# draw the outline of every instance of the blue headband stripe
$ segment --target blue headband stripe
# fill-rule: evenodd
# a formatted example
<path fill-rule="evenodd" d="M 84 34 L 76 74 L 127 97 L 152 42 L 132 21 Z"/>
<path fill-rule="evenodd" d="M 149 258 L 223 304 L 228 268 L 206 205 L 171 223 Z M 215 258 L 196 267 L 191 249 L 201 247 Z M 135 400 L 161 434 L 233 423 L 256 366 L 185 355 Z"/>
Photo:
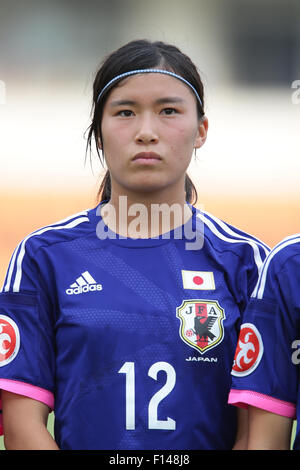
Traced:
<path fill-rule="evenodd" d="M 190 87 L 196 96 L 197 99 L 200 104 L 201 108 L 202 106 L 202 102 L 196 90 L 187 80 L 182 77 L 181 76 L 169 71 L 160 69 L 138 69 L 140 70 L 135 70 L 124 73 L 119 75 L 115 77 L 107 83 L 98 96 L 97 101 L 98 102 L 106 91 L 112 86 L 114 85 L 114 83 L 120 80 L 132 75 L 144 73 L 159 73 L 168 75 L 178 79 L 185 83 L 186 85 Z"/>

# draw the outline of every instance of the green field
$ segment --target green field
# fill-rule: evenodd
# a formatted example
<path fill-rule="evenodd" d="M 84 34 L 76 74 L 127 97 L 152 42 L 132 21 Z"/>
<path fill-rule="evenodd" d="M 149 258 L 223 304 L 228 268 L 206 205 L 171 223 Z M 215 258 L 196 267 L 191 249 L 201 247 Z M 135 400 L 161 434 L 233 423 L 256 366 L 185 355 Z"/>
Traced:
<path fill-rule="evenodd" d="M 54 415 L 52 412 L 50 415 L 49 413 L 48 424 L 48 429 L 52 435 L 54 435 L 53 431 L 54 425 Z M 3 436 L 0 436 L 0 451 L 3 450 L 5 450 Z"/>
<path fill-rule="evenodd" d="M 51 433 L 53 435 L 54 418 L 54 414 L 52 412 L 49 416 L 48 425 L 48 429 Z M 0 451 L 3 450 L 4 450 L 3 437 L 4 436 L 0 437 Z M 294 439 L 296 428 L 296 420 L 294 423 L 292 437 L 292 444 Z"/>

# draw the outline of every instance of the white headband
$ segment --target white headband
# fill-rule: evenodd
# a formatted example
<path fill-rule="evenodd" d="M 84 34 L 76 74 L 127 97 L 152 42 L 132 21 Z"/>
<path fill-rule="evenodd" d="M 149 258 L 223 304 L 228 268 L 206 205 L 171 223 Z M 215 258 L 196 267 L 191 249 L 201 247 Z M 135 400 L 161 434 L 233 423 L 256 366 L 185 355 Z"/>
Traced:
<path fill-rule="evenodd" d="M 161 69 L 138 69 L 140 70 L 135 70 L 124 73 L 119 75 L 115 77 L 107 83 L 98 96 L 97 101 L 98 102 L 106 91 L 116 82 L 122 79 L 132 75 L 144 73 L 159 73 L 169 75 L 176 78 L 180 80 L 190 87 L 196 96 L 197 99 L 200 104 L 201 108 L 202 106 L 202 102 L 196 90 L 187 80 L 182 77 L 181 76 L 169 71 Z"/>

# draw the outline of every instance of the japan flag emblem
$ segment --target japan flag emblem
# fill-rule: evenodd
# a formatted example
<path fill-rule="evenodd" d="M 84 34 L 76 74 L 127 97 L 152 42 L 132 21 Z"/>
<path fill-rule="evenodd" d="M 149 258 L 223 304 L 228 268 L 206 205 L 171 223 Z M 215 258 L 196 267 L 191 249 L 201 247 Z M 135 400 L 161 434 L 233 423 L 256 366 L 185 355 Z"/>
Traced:
<path fill-rule="evenodd" d="M 181 273 L 182 273 L 183 289 L 202 290 L 215 290 L 215 284 L 213 272 L 200 271 L 182 270 Z"/>
<path fill-rule="evenodd" d="M 16 324 L 12 319 L 4 315 L 0 315 L 0 367 L 4 366 L 11 362 L 15 358 L 18 353 L 20 345 L 20 338 L 18 326 Z"/>
<path fill-rule="evenodd" d="M 239 337 L 234 359 L 232 370 L 231 374 L 238 377 L 241 376 L 247 376 L 255 370 L 259 364 L 262 357 L 264 348 L 261 336 L 258 330 L 253 324 L 249 323 L 245 323 L 241 325 Z"/>

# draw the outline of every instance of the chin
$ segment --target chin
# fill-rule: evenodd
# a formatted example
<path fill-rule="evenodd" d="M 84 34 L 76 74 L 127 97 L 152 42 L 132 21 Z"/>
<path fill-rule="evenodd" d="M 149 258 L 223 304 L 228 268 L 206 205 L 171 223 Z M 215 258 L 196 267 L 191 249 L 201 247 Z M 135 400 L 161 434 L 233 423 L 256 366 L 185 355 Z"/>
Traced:
<path fill-rule="evenodd" d="M 152 194 L 154 200 L 168 200 L 171 195 L 171 199 L 173 199 L 175 194 L 179 194 L 184 186 L 184 181 L 182 182 L 180 178 L 167 178 L 162 174 L 151 175 L 148 173 L 145 177 L 141 178 L 141 173 L 138 178 L 131 178 L 126 181 L 126 183 L 119 181 L 118 185 L 119 187 L 118 193 L 127 194 L 135 197 L 137 201 L 146 197 L 149 200 Z"/>
<path fill-rule="evenodd" d="M 129 185 L 126 187 L 132 192 L 142 193 L 146 193 L 148 194 L 154 192 L 152 193 L 162 192 L 169 186 L 168 182 L 159 178 L 153 178 L 149 175 L 144 178 L 139 178 L 139 182 L 133 182 Z"/>

